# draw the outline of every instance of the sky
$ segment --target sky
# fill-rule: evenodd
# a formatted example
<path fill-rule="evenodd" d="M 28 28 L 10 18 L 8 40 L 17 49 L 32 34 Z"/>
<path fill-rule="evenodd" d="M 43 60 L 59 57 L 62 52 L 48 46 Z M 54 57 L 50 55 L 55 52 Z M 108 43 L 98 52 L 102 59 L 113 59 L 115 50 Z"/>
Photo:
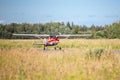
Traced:
<path fill-rule="evenodd" d="M 85 25 L 89 26 L 93 24 L 96 25 L 101 25 L 112 24 L 112 23 L 120 20 L 120 0 L 0 0 L 0 23 L 7 24 L 15 22 L 16 23 L 39 23 L 56 22 L 65 22 L 65 23 L 69 21 L 70 23 L 74 22 L 72 23 L 80 25 Z"/>

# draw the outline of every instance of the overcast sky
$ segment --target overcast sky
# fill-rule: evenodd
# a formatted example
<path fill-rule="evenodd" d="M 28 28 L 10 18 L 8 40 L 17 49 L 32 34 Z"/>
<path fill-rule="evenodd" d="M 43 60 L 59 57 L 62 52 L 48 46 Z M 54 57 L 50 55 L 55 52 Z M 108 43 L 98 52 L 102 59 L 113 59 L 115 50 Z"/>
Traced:
<path fill-rule="evenodd" d="M 31 23 L 38 23 L 55 22 L 74 22 L 74 24 L 83 25 L 83 24 L 89 26 L 93 24 L 97 25 L 101 25 L 110 24 L 116 21 L 120 20 L 120 0 L 0 0 L 0 23 L 11 23 L 13 22 L 22 23 L 26 22 Z"/>

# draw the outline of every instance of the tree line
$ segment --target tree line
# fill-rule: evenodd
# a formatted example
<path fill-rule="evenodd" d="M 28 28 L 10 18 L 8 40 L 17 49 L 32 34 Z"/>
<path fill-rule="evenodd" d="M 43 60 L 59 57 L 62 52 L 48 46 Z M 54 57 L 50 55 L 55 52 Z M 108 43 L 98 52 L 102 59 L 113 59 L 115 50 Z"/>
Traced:
<path fill-rule="evenodd" d="M 16 23 L 4 24 L 0 24 L 0 38 L 4 39 L 17 38 L 19 37 L 13 37 L 12 34 L 14 33 L 18 34 L 16 33 L 21 34 L 56 34 L 56 35 L 60 33 L 63 34 L 91 34 L 93 35 L 89 38 L 111 38 L 109 39 L 114 38 L 120 38 L 120 22 L 116 22 L 110 25 L 100 26 L 95 26 L 94 24 L 89 27 L 85 25 L 76 25 L 72 22 L 73 23 L 67 22 L 66 24 L 63 22 L 52 22 L 48 23 L 44 23 L 46 24 L 38 23 L 34 24 L 26 23 Z"/>

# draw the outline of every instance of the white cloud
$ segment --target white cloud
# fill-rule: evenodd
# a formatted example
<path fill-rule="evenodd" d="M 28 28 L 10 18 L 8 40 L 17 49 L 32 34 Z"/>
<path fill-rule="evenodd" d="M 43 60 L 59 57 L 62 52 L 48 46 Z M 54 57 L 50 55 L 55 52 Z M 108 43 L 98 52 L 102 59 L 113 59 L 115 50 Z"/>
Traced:
<path fill-rule="evenodd" d="M 0 20 L 0 23 L 4 23 L 4 20 Z"/>

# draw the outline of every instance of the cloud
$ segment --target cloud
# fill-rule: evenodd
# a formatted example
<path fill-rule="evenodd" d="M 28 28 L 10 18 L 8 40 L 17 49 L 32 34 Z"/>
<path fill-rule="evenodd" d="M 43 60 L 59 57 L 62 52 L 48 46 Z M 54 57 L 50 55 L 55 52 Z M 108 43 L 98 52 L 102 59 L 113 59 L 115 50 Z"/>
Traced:
<path fill-rule="evenodd" d="M 92 18 L 96 17 L 96 15 L 88 15 L 88 17 Z"/>
<path fill-rule="evenodd" d="M 5 22 L 4 21 L 4 20 L 0 20 L 0 24 Z"/>
<path fill-rule="evenodd" d="M 104 17 L 108 18 L 118 18 L 120 16 L 118 15 L 108 15 Z"/>

